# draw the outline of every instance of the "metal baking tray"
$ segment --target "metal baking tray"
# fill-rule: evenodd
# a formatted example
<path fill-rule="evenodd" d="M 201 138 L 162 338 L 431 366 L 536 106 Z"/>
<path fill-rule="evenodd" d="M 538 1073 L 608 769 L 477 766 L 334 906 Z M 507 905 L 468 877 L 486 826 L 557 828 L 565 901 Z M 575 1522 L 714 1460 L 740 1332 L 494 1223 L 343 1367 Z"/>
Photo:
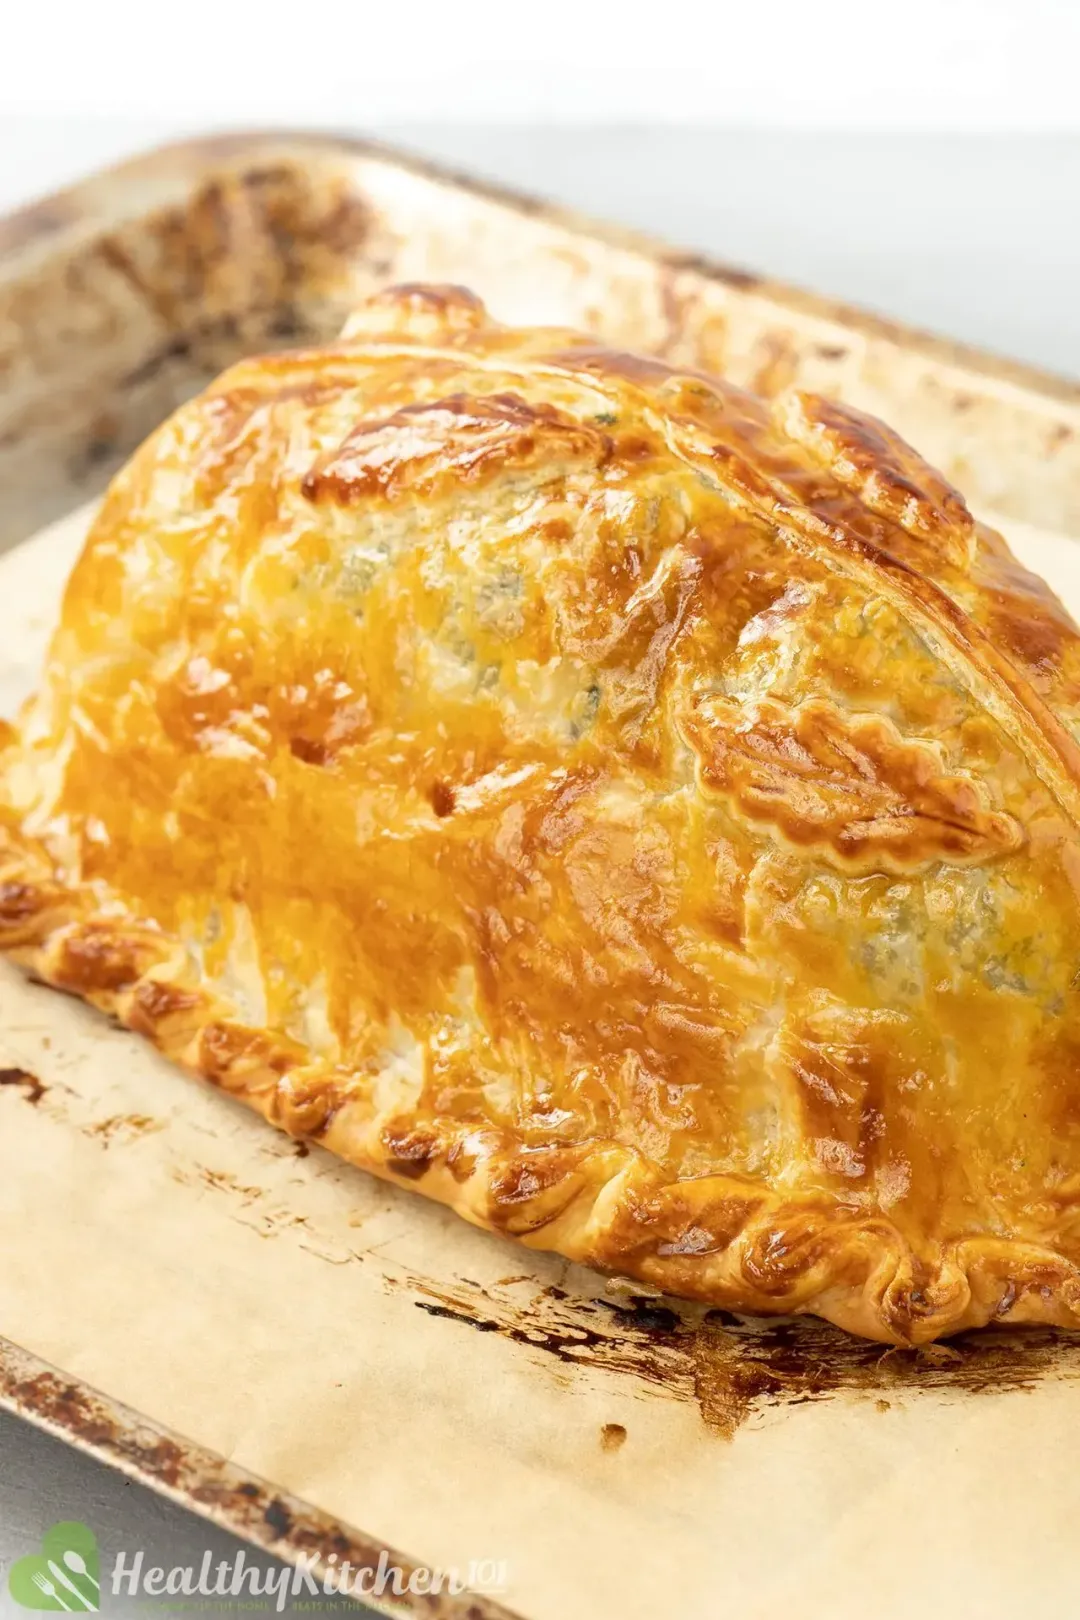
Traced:
<path fill-rule="evenodd" d="M 979 505 L 1054 531 L 1080 529 L 1080 386 L 910 329 L 364 142 L 312 135 L 254 134 L 203 139 L 169 147 L 112 169 L 0 221 L 0 547 L 11 544 L 91 496 L 154 424 L 239 355 L 327 338 L 356 300 L 386 282 L 427 278 L 468 283 L 505 319 L 577 324 L 614 345 L 648 350 L 676 364 L 693 364 L 768 395 L 795 381 L 885 416 Z"/>
<path fill-rule="evenodd" d="M 174 407 L 239 355 L 329 337 L 358 298 L 387 282 L 423 279 L 468 283 L 502 319 L 576 324 L 612 343 L 715 371 L 767 395 L 795 382 L 842 398 L 889 419 L 962 488 L 975 506 L 1040 531 L 1080 536 L 1080 387 L 459 175 L 364 141 L 317 135 L 259 133 L 196 140 L 139 157 L 0 221 L 0 550 L 10 547 L 93 496 L 141 438 Z M 0 1339 L 0 1404 L 288 1560 L 313 1551 L 364 1565 L 377 1561 L 381 1543 L 92 1390 L 85 1383 Z M 489 1598 L 406 1597 L 397 1608 L 492 1619 L 509 1612 Z"/>

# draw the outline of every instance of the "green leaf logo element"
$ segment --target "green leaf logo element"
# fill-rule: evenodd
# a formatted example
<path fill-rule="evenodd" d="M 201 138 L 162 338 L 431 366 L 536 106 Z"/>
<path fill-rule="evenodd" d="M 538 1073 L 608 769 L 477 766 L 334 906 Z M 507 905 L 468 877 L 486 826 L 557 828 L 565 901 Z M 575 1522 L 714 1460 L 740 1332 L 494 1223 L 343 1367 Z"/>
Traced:
<path fill-rule="evenodd" d="M 94 1533 L 84 1524 L 71 1521 L 55 1524 L 43 1537 L 41 1550 L 16 1562 L 9 1572 L 8 1583 L 11 1596 L 23 1608 L 40 1611 L 81 1613 L 98 1611 L 100 1594 L 98 1549 Z"/>

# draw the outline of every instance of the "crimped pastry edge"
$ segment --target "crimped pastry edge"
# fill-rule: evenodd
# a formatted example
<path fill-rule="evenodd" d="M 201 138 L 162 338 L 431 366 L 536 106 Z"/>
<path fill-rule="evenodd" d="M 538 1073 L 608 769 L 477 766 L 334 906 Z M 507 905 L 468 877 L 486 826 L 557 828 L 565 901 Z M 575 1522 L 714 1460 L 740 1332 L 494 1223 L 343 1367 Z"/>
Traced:
<path fill-rule="evenodd" d="M 80 998 L 152 1042 L 165 1057 L 243 1102 L 280 1130 L 323 1146 L 350 1165 L 439 1201 L 479 1228 L 713 1307 L 754 1315 L 817 1315 L 856 1335 L 894 1345 L 917 1345 L 990 1324 L 1080 1327 L 1080 1268 L 1048 1246 L 982 1235 L 939 1246 L 933 1264 L 915 1253 L 895 1223 L 824 1193 L 785 1198 L 736 1175 L 671 1180 L 636 1150 L 610 1140 L 547 1148 L 525 1146 L 511 1134 L 440 1117 L 424 1121 L 372 1115 L 335 1093 L 342 1078 L 295 1040 L 243 1024 L 228 1001 L 182 976 L 187 957 L 180 940 L 129 913 L 105 913 L 87 889 L 43 876 L 44 860 L 32 847 L 0 829 L 0 950 L 37 980 Z"/>

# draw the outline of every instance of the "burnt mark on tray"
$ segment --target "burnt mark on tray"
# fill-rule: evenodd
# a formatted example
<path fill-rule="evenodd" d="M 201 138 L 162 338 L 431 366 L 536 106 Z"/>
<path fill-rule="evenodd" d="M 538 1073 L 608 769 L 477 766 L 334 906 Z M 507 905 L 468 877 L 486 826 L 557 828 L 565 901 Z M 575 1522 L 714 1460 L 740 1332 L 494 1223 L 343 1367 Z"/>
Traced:
<path fill-rule="evenodd" d="M 692 273 L 700 276 L 711 282 L 718 282 L 738 291 L 753 292 L 761 289 L 765 278 L 750 271 L 716 262 L 701 254 L 676 250 L 662 255 L 659 262 L 671 270 Z"/>
<path fill-rule="evenodd" d="M 265 1508 L 263 1516 L 266 1523 L 278 1538 L 288 1535 L 292 1527 L 292 1516 L 284 1503 L 279 1497 L 274 1497 Z"/>
<path fill-rule="evenodd" d="M 119 383 L 120 389 L 129 390 L 155 381 L 166 368 L 178 362 L 190 361 L 192 349 L 191 341 L 185 336 L 176 336 L 168 340 L 150 353 L 138 364 L 123 375 Z"/>
<path fill-rule="evenodd" d="M 869 1400 L 884 1414 L 898 1401 L 925 1393 L 955 1400 L 981 1394 L 1031 1391 L 1046 1377 L 1080 1381 L 1080 1336 L 1051 1328 L 989 1329 L 962 1335 L 948 1343 L 908 1349 L 857 1339 L 817 1319 L 751 1319 L 662 1299 L 630 1296 L 617 1300 L 576 1296 L 557 1286 L 510 1298 L 496 1289 L 440 1293 L 413 1277 L 409 1286 L 428 1297 L 414 1300 L 419 1310 L 486 1334 L 494 1334 L 563 1363 L 631 1377 L 644 1394 L 695 1403 L 707 1427 L 730 1439 L 745 1421 L 800 1405 L 846 1396 Z"/>
<path fill-rule="evenodd" d="M 106 409 L 99 412 L 86 426 L 81 446 L 71 459 L 87 472 L 106 467 L 121 451 L 122 424 L 115 412 Z"/>
<path fill-rule="evenodd" d="M 348 173 L 315 172 L 301 159 L 288 156 L 213 173 L 177 205 L 163 207 L 99 235 L 77 260 L 118 308 L 134 304 L 149 313 L 150 337 L 130 368 L 109 385 L 115 400 L 129 402 L 147 395 L 158 404 L 147 419 L 145 403 L 137 408 L 141 426 L 115 435 L 90 433 L 74 461 L 73 471 L 84 480 L 99 462 L 112 462 L 130 448 L 167 410 L 247 353 L 333 335 L 353 299 L 353 275 L 357 263 L 373 257 L 376 216 Z"/>
<path fill-rule="evenodd" d="M 31 1105 L 37 1105 L 49 1089 L 35 1075 L 19 1067 L 0 1067 L 0 1087 L 14 1087 L 20 1090 Z"/>
<path fill-rule="evenodd" d="M 794 333 L 788 330 L 772 329 L 761 334 L 750 358 L 751 372 L 748 384 L 751 390 L 767 398 L 774 397 L 795 382 L 799 374 L 801 361 L 800 347 Z"/>
<path fill-rule="evenodd" d="M 315 1555 L 318 1570 L 350 1563 L 355 1571 L 377 1570 L 381 1556 L 408 1576 L 417 1565 L 403 1553 L 369 1538 L 303 1502 L 247 1474 L 223 1458 L 177 1436 L 164 1433 L 130 1411 L 47 1369 L 0 1339 L 0 1403 L 96 1455 L 152 1487 L 169 1491 L 187 1506 L 289 1562 Z M 402 1612 L 423 1615 L 428 1620 L 515 1620 L 508 1610 L 489 1598 L 468 1594 L 464 1601 L 440 1592 L 413 1596 L 407 1590 L 398 1602 Z"/>
<path fill-rule="evenodd" d="M 299 342 L 310 336 L 310 327 L 308 322 L 294 305 L 284 305 L 269 315 L 266 325 L 266 336 L 276 342 L 287 343 Z"/>

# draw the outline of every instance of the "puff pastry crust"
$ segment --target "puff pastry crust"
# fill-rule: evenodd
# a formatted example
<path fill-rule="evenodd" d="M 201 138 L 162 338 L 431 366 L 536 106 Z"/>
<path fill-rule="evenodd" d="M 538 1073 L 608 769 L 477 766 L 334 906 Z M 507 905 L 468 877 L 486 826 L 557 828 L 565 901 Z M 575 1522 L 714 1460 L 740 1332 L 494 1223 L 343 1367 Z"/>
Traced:
<path fill-rule="evenodd" d="M 114 482 L 70 582 L 40 691 L 0 741 L 0 948 L 51 984 L 84 997 L 290 1132 L 451 1205 L 472 1222 L 695 1299 L 746 1312 L 814 1312 L 884 1342 L 919 1342 L 992 1320 L 1076 1325 L 1080 1311 L 1080 634 L 1058 601 L 910 448 L 880 423 L 805 393 L 767 404 L 714 379 L 600 348 L 572 331 L 501 328 L 460 288 L 393 288 L 358 311 L 335 346 L 240 363 L 156 432 Z"/>

